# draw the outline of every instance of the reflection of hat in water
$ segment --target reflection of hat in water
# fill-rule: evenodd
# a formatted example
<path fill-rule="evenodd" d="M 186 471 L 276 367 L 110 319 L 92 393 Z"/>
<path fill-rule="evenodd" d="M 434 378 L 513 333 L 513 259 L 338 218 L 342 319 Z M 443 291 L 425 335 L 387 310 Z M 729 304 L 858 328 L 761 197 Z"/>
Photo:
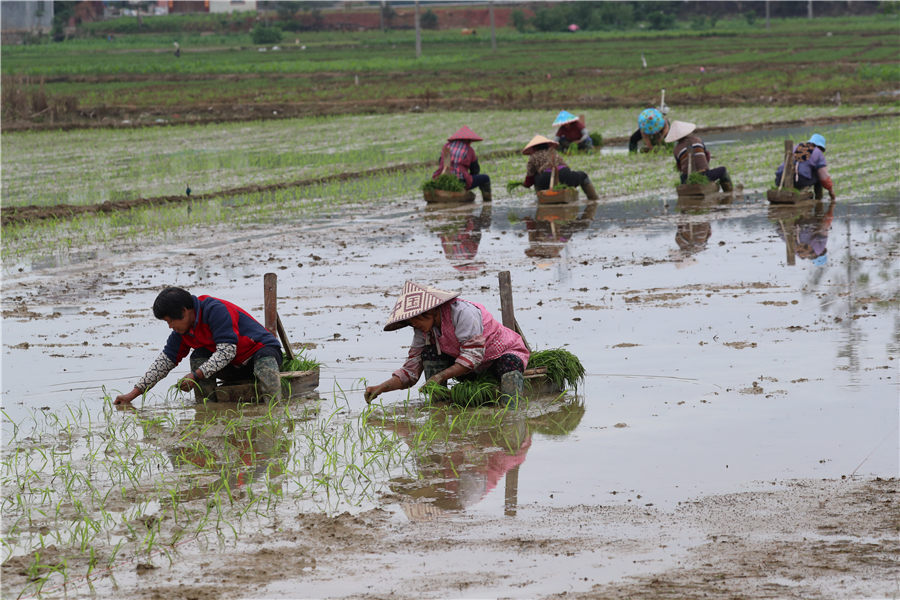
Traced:
<path fill-rule="evenodd" d="M 578 120 L 576 116 L 564 110 L 559 113 L 556 119 L 553 123 L 553 126 L 559 126 L 574 122 Z"/>
<path fill-rule="evenodd" d="M 473 141 L 474 142 L 483 141 L 483 139 L 472 131 L 468 126 L 464 126 L 458 130 L 458 131 L 448 138 L 448 141 L 461 140 Z"/>
<path fill-rule="evenodd" d="M 548 144 L 556 148 L 559 144 L 556 142 L 545 137 L 540 135 L 535 135 L 532 139 L 524 149 L 523 148 L 522 155 L 530 155 L 534 153 L 535 147 L 544 144 Z"/>
<path fill-rule="evenodd" d="M 827 253 L 824 253 L 820 256 L 819 256 L 812 260 L 812 263 L 817 266 L 825 266 L 827 263 L 828 258 Z"/>
<path fill-rule="evenodd" d="M 406 281 L 401 294 L 390 315 L 388 322 L 384 327 L 384 331 L 392 331 L 407 326 L 406 320 L 421 314 L 445 303 L 459 296 L 459 292 L 449 292 L 429 286 L 422 286 L 410 281 Z"/>
<path fill-rule="evenodd" d="M 641 132 L 650 135 L 657 133 L 662 130 L 665 124 L 665 118 L 661 112 L 654 108 L 648 108 L 641 112 L 638 118 L 638 126 Z"/>
<path fill-rule="evenodd" d="M 674 142 L 692 133 L 696 128 L 695 124 L 676 120 L 671 123 L 669 132 L 665 138 L 665 142 L 669 143 Z"/>

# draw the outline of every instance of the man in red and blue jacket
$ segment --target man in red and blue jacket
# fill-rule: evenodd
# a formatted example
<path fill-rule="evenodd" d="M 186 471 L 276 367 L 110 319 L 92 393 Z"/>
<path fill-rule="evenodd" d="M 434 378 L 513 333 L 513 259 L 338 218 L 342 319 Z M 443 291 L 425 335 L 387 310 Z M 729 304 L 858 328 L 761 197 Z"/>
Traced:
<path fill-rule="evenodd" d="M 241 308 L 229 302 L 209 296 L 194 296 L 181 288 L 169 287 L 162 291 L 154 302 L 153 309 L 155 318 L 165 321 L 172 330 L 164 349 L 131 392 L 117 396 L 115 404 L 130 403 L 133 399 L 147 391 L 169 374 L 193 348 L 190 358 L 191 372 L 180 380 L 179 387 L 185 391 L 199 389 L 198 398 L 208 398 L 215 402 L 216 377 L 226 381 L 235 381 L 256 379 L 261 398 L 278 401 L 281 397 L 280 367 L 282 360 L 281 346 L 277 339 L 257 321 Z"/>

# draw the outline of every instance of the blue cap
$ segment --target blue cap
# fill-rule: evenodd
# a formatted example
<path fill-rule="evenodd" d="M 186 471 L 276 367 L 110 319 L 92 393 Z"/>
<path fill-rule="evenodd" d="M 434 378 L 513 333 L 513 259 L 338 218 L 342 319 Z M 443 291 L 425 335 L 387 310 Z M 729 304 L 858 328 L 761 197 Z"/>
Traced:
<path fill-rule="evenodd" d="M 818 134 L 814 134 L 807 142 L 812 143 L 824 149 L 826 146 L 826 140 L 822 135 Z"/>
<path fill-rule="evenodd" d="M 812 260 L 812 263 L 817 266 L 825 266 L 827 263 L 828 258 L 827 253 L 824 253 L 820 256 L 819 256 Z"/>

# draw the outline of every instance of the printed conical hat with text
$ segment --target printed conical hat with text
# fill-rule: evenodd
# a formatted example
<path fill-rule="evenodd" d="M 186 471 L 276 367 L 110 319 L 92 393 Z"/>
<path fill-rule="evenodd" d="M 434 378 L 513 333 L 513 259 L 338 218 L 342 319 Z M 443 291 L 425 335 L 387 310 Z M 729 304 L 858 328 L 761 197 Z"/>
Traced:
<path fill-rule="evenodd" d="M 429 286 L 423 286 L 410 281 L 406 281 L 400 296 L 391 313 L 388 322 L 384 328 L 385 332 L 402 328 L 408 325 L 407 320 L 445 303 L 459 296 L 459 292 L 449 292 Z"/>

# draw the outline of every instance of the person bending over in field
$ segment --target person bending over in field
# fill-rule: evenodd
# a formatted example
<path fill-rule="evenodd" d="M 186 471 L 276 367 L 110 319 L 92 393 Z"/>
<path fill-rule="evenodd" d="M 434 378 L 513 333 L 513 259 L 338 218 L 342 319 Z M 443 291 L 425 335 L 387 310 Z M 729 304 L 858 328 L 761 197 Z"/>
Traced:
<path fill-rule="evenodd" d="M 639 114 L 638 121 L 638 128 L 632 135 L 629 140 L 629 152 L 637 152 L 640 141 L 644 142 L 643 152 L 650 152 L 664 143 L 664 139 L 669 132 L 670 125 L 669 121 L 661 110 L 652 107 L 646 109 Z"/>
<path fill-rule="evenodd" d="M 167 323 L 172 331 L 162 352 L 130 392 L 116 397 L 114 404 L 129 403 L 167 376 L 193 348 L 190 358 L 191 372 L 180 380 L 179 386 L 182 391 L 194 390 L 199 403 L 205 399 L 216 401 L 215 391 L 217 378 L 227 381 L 256 380 L 260 399 L 281 400 L 280 368 L 282 360 L 281 345 L 275 337 L 244 310 L 229 302 L 209 296 L 194 296 L 179 287 L 167 287 L 157 297 L 153 306 L 154 317 Z"/>
<path fill-rule="evenodd" d="M 480 172 L 480 168 L 475 151 L 471 146 L 472 142 L 484 141 L 481 137 L 475 134 L 468 126 L 464 126 L 448 138 L 448 143 L 443 147 L 449 149 L 450 163 L 449 172 L 460 180 L 464 184 L 467 191 L 477 187 L 481 190 L 482 199 L 485 203 L 492 201 L 491 184 L 489 176 Z M 441 174 L 444 168 L 444 151 L 442 151 L 438 168 L 432 175 L 432 179 L 437 179 Z"/>
<path fill-rule="evenodd" d="M 566 111 L 561 111 L 553 123 L 558 129 L 553 140 L 558 143 L 562 152 L 568 152 L 571 145 L 573 144 L 580 150 L 588 152 L 592 152 L 594 145 L 593 140 L 588 133 L 584 122 L 574 115 Z"/>
<path fill-rule="evenodd" d="M 529 156 L 526 168 L 526 177 L 522 186 L 528 188 L 534 185 L 536 190 L 540 191 L 549 190 L 552 179 L 552 168 L 554 149 L 560 144 L 543 136 L 536 135 L 522 151 L 523 155 Z M 581 171 L 572 171 L 557 154 L 556 159 L 556 166 L 560 183 L 574 188 L 581 187 L 590 201 L 600 199 L 595 189 L 587 174 Z"/>
<path fill-rule="evenodd" d="M 521 336 L 496 321 L 486 308 L 476 303 L 457 298 L 459 294 L 406 281 L 401 295 L 394 307 L 384 330 L 391 331 L 411 325 L 415 331 L 406 362 L 383 383 L 365 388 L 365 399 L 368 404 L 384 392 L 412 387 L 424 373 L 428 382 L 444 384 L 450 379 L 466 379 L 489 369 L 500 382 L 500 394 L 507 406 L 514 409 L 524 393 L 524 373 L 530 354 Z"/>
<path fill-rule="evenodd" d="M 824 156 L 826 143 L 825 137 L 819 134 L 813 134 L 808 142 L 797 144 L 794 148 L 794 177 L 793 188 L 798 189 L 813 186 L 815 191 L 815 199 L 820 201 L 823 197 L 823 188 L 828 190 L 832 202 L 836 198 L 833 188 L 833 183 L 827 170 L 827 163 Z M 775 185 L 780 186 L 785 166 L 783 162 L 776 171 Z"/>
<path fill-rule="evenodd" d="M 705 175 L 710 182 L 719 182 L 723 192 L 733 192 L 733 185 L 726 168 L 722 166 L 713 169 L 709 167 L 710 154 L 702 140 L 697 136 L 692 134 L 696 128 L 695 124 L 675 120 L 671 125 L 669 133 L 665 138 L 666 143 L 677 142 L 673 151 L 677 168 L 681 173 L 681 180 L 682 184 L 687 182 L 689 172 Z"/>

